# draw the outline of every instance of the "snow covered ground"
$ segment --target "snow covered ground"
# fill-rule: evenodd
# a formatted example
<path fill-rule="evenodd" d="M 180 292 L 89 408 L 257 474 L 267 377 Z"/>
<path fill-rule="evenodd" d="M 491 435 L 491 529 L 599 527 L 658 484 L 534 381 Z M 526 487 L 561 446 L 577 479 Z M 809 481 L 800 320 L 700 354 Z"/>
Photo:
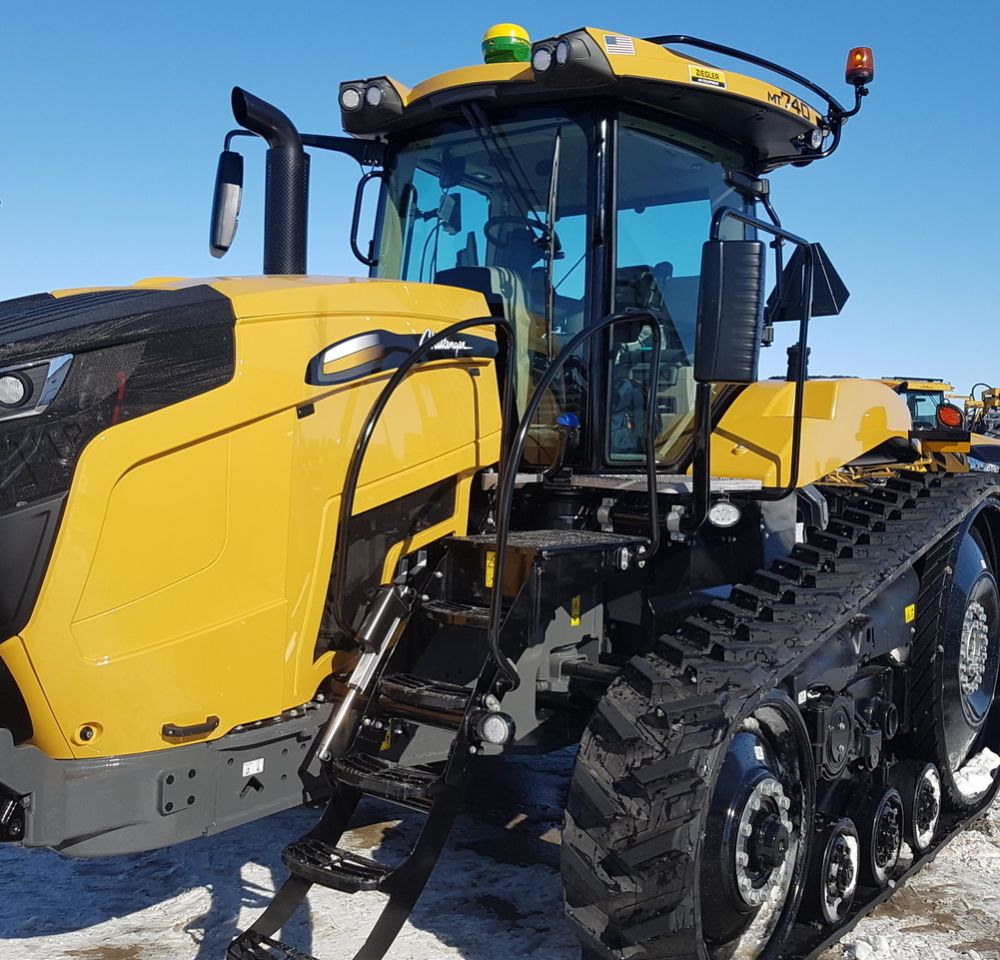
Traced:
<path fill-rule="evenodd" d="M 148 854 L 102 861 L 69 861 L 47 852 L 0 848 L 0 956 L 14 960 L 223 960 L 229 939 L 255 917 L 285 874 L 279 859 L 282 847 L 314 824 L 319 812 L 300 808 L 215 837 Z M 579 950 L 563 923 L 558 864 L 558 826 L 572 755 L 566 752 L 553 757 L 486 764 L 471 797 L 476 816 L 464 815 L 428 888 L 390 955 L 395 960 L 502 960 L 530 956 L 545 960 L 578 960 Z M 1000 958 L 1000 810 L 995 810 L 950 845 L 932 865 L 849 935 L 842 949 L 859 960 L 943 960 Z M 350 896 L 314 889 L 308 906 L 285 933 L 284 940 L 325 960 L 352 956 L 366 935 L 379 895 Z M 400 833 L 385 833 L 398 809 L 370 802 L 362 807 L 352 845 L 360 851 L 379 846 L 379 858 L 404 853 L 420 820 L 407 818 Z"/>

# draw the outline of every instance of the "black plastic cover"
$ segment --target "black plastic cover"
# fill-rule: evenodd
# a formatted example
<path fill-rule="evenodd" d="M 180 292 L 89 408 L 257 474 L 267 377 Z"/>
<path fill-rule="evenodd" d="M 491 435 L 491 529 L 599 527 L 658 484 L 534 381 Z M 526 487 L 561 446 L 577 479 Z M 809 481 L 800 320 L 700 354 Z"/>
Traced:
<path fill-rule="evenodd" d="M 90 438 L 115 423 L 131 419 L 218 387 L 231 379 L 235 368 L 234 319 L 230 300 L 205 285 L 177 291 L 127 290 L 80 294 L 58 299 L 45 295 L 0 303 L 0 371 L 11 365 L 67 354 L 74 356 L 67 377 L 49 407 L 41 414 L 0 422 L 0 512 L 67 491 L 80 453 Z"/>
<path fill-rule="evenodd" d="M 0 639 L 5 639 L 20 632 L 29 619 L 51 551 L 66 495 L 61 494 L 0 515 Z"/>
<path fill-rule="evenodd" d="M 765 247 L 764 242 L 753 240 L 711 240 L 704 243 L 698 306 L 694 374 L 697 382 L 719 382 L 748 383 L 756 381 L 762 330 Z"/>

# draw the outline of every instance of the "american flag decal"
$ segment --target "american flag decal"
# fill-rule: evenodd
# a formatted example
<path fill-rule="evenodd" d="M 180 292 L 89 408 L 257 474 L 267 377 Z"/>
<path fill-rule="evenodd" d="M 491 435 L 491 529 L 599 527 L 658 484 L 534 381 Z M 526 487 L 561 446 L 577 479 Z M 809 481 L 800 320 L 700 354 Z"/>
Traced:
<path fill-rule="evenodd" d="M 604 35 L 604 43 L 607 54 L 611 55 L 615 54 L 622 55 L 635 55 L 634 43 L 631 37 L 619 35 Z"/>

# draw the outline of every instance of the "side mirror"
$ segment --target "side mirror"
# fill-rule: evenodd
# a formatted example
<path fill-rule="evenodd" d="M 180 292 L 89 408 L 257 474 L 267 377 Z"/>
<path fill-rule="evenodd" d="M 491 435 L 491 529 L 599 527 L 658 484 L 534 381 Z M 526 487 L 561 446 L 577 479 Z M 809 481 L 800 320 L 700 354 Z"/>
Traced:
<path fill-rule="evenodd" d="M 243 156 L 233 150 L 223 150 L 220 156 L 216 177 L 210 228 L 210 252 L 213 257 L 220 258 L 226 254 L 232 245 L 237 228 L 243 188 Z"/>
<path fill-rule="evenodd" d="M 754 240 L 709 240 L 703 247 L 697 318 L 694 375 L 696 381 L 704 383 L 717 382 L 750 383 L 757 380 L 758 362 L 761 343 L 763 315 L 763 286 L 765 267 L 765 243 Z"/>
<path fill-rule="evenodd" d="M 462 228 L 462 217 L 461 202 L 462 198 L 460 194 L 447 194 L 440 203 L 438 211 L 438 216 L 441 229 L 449 236 L 456 236 Z"/>

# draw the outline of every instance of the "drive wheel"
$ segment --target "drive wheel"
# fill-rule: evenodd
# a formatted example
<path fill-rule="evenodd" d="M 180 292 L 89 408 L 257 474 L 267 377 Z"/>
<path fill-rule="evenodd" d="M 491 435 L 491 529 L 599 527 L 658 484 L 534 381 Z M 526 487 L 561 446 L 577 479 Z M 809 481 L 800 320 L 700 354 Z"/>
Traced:
<path fill-rule="evenodd" d="M 914 704 L 919 743 L 930 745 L 931 758 L 937 765 L 945 798 L 952 807 L 963 810 L 977 806 L 992 786 L 993 776 L 972 761 L 981 749 L 1000 670 L 1000 593 L 980 537 L 973 529 L 962 534 L 953 550 L 942 548 L 929 557 L 922 577 L 915 646 Z"/>

